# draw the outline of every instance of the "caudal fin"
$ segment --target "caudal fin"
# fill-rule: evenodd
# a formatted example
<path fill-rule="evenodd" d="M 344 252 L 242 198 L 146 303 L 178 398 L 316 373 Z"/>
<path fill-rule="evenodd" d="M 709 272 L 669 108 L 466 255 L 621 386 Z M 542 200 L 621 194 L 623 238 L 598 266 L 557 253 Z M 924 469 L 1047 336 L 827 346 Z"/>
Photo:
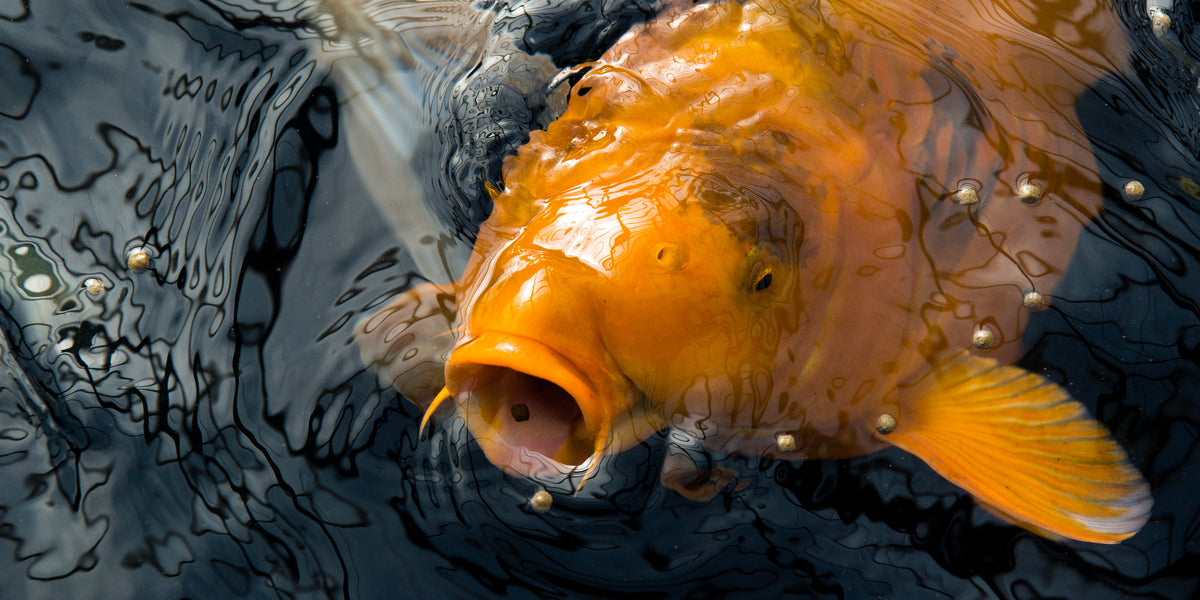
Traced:
<path fill-rule="evenodd" d="M 943 372 L 909 391 L 894 431 L 879 437 L 923 459 L 942 476 L 971 493 L 986 507 L 1018 525 L 1048 537 L 1058 536 L 1095 543 L 1116 543 L 1137 533 L 1147 521 L 1153 504 L 1148 485 L 1103 424 L 1092 418 L 1084 407 L 1054 383 L 1019 368 L 964 354 Z"/>

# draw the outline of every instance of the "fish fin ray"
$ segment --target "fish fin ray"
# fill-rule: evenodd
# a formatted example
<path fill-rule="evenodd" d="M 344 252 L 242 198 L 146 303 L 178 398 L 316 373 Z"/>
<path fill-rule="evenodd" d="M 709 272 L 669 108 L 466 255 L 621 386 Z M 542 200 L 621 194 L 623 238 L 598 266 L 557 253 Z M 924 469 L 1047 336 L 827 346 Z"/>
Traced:
<path fill-rule="evenodd" d="M 1011 522 L 1047 537 L 1061 537 L 1097 543 L 1116 543 L 1135 534 L 1148 520 L 1152 503 L 1149 486 L 1102 423 L 1091 417 L 1083 405 L 1072 399 L 1065 390 L 1039 376 L 991 360 L 965 354 L 908 391 L 895 430 L 879 437 L 921 458 L 941 475 L 972 494 L 984 507 Z"/>

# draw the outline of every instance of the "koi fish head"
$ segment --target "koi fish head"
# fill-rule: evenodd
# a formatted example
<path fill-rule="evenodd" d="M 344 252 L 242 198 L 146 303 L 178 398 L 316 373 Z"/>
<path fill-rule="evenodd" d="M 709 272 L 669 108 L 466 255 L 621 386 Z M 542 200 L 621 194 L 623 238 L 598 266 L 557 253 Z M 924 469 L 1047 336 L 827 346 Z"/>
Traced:
<path fill-rule="evenodd" d="M 493 212 L 481 228 L 471 260 L 456 287 L 460 333 L 446 364 L 444 398 L 452 398 L 491 461 L 516 475 L 539 476 L 572 470 L 603 454 L 628 448 L 681 417 L 708 415 L 714 423 L 731 423 L 730 415 L 758 413 L 784 387 L 779 370 L 796 367 L 781 360 L 791 348 L 817 346 L 805 327 L 829 295 L 802 292 L 814 274 L 830 271 L 843 256 L 842 248 L 872 247 L 834 243 L 846 225 L 838 216 L 855 188 L 874 172 L 875 141 L 855 116 L 823 100 L 833 93 L 828 78 L 769 60 L 763 47 L 734 42 L 738 19 L 731 18 L 724 40 L 708 40 L 697 20 L 691 62 L 673 61 L 669 52 L 652 64 L 631 68 L 620 57 L 633 46 L 657 56 L 648 46 L 684 35 L 674 31 L 654 40 L 632 37 L 612 50 L 604 61 L 582 68 L 563 116 L 537 133 L 505 165 L 505 189 L 494 194 Z M 725 50 L 710 56 L 703 51 L 716 43 Z M 711 103 L 713 92 L 728 102 Z M 869 226 L 855 235 L 871 237 Z"/>
<path fill-rule="evenodd" d="M 795 284 L 804 224 L 768 189 L 734 188 L 728 179 L 701 174 L 690 168 L 688 155 L 666 153 L 655 165 L 624 172 L 629 177 L 593 179 L 545 202 L 523 220 L 503 207 L 529 203 L 502 195 L 476 246 L 477 253 L 460 285 L 459 314 L 465 329 L 446 366 L 446 388 L 491 461 L 516 475 L 537 476 L 573 469 L 604 453 L 622 450 L 645 439 L 694 404 L 727 404 L 756 395 L 750 388 L 771 376 L 781 336 L 798 328 L 805 307 Z M 766 218 L 777 211 L 791 218 Z"/>

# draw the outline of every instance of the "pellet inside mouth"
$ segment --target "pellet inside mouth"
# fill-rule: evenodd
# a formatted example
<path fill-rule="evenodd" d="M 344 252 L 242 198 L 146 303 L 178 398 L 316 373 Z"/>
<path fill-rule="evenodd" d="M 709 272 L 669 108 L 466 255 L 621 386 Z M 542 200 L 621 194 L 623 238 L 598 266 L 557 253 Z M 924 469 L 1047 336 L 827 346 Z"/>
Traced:
<path fill-rule="evenodd" d="M 524 422 L 530 420 L 530 412 L 528 406 L 523 403 L 512 404 L 510 412 L 515 422 Z"/>

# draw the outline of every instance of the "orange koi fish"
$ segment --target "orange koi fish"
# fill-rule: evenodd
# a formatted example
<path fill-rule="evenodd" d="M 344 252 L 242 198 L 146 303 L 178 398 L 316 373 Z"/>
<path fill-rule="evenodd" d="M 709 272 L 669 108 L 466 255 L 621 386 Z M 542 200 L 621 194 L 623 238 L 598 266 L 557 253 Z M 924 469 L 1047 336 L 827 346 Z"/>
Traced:
<path fill-rule="evenodd" d="M 1101 209 L 1102 186 L 1092 152 L 1075 114 L 1075 99 L 1093 81 L 1121 66 L 1127 53 L 1123 33 L 1106 1 L 753 0 L 704 4 L 677 9 L 631 31 L 595 62 L 578 66 L 565 113 L 505 161 L 503 182 L 462 276 L 454 284 L 417 286 L 360 323 L 355 333 L 365 359 L 406 397 L 433 411 L 452 404 L 492 462 L 517 477 L 546 477 L 593 469 L 602 456 L 628 449 L 667 427 L 686 431 L 714 449 L 789 459 L 839 459 L 896 446 L 915 455 L 1003 518 L 1046 536 L 1115 544 L 1146 524 L 1152 504 L 1149 487 L 1107 430 L 1058 384 L 1012 365 L 1024 353 L 1019 339 L 1031 313 L 1046 306 L 1075 249 L 1079 232 Z M 668 469 L 663 482 L 683 487 Z"/>

